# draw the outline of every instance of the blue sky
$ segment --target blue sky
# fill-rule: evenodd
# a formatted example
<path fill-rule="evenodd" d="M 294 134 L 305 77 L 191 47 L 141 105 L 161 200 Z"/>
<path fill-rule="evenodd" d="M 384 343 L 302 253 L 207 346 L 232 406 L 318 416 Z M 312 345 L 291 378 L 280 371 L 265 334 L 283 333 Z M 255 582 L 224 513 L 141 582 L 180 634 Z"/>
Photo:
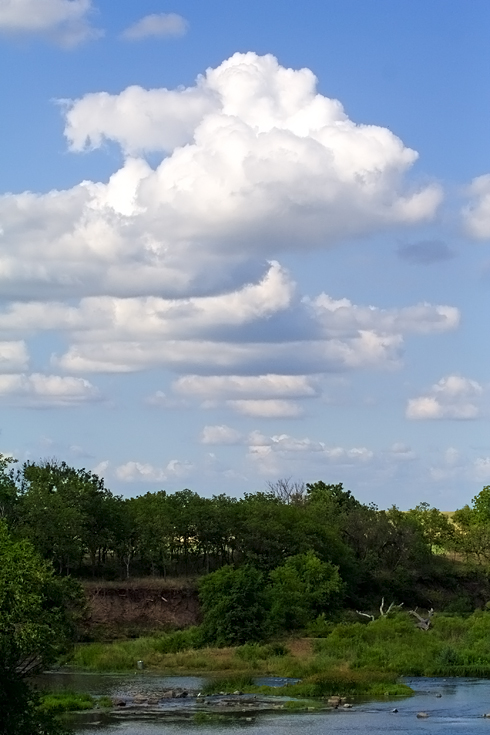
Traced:
<path fill-rule="evenodd" d="M 0 163 L 0 450 L 21 460 L 54 457 L 101 473 L 110 488 L 126 496 L 162 488 L 237 495 L 263 489 L 276 479 L 342 481 L 362 500 L 406 508 L 424 500 L 444 509 L 460 507 L 490 481 L 488 304 L 490 281 L 490 98 L 488 86 L 490 5 L 483 1 L 307 0 L 167 2 L 143 0 L 7 0 L 0 3 Z"/>

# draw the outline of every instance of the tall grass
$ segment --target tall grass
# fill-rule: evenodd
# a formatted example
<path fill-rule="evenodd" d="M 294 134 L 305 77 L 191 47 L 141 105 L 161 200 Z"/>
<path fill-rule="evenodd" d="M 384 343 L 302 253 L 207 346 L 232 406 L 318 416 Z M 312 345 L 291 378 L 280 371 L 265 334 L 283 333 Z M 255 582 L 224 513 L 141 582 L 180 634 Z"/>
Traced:
<path fill-rule="evenodd" d="M 348 664 L 350 668 L 359 670 L 371 669 L 409 676 L 490 676 L 490 613 L 479 611 L 465 618 L 440 615 L 434 618 L 432 627 L 428 632 L 418 629 L 408 614 L 399 614 L 391 618 L 383 618 L 367 624 L 360 623 L 336 625 L 328 637 L 315 642 L 315 651 L 318 657 Z"/>

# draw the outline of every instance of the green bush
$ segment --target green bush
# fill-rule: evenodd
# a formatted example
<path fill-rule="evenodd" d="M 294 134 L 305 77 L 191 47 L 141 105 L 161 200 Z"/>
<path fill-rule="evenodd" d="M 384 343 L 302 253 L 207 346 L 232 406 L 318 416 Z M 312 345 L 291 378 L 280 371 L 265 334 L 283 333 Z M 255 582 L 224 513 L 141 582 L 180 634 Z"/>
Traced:
<path fill-rule="evenodd" d="M 201 628 L 195 626 L 184 630 L 179 630 L 172 633 L 166 634 L 156 639 L 155 644 L 155 650 L 162 654 L 173 653 L 177 653 L 183 651 L 202 648 L 204 644 L 204 638 Z"/>
<path fill-rule="evenodd" d="M 307 636 L 313 638 L 325 638 L 330 635 L 334 628 L 334 623 L 327 620 L 325 614 L 323 613 L 312 621 L 307 624 L 305 632 Z"/>
<path fill-rule="evenodd" d="M 323 611 L 337 607 L 341 602 L 344 590 L 344 586 L 337 567 L 330 563 L 321 561 L 312 550 L 308 552 L 288 558 L 285 563 L 271 572 L 270 603 L 271 601 L 270 620 L 272 629 L 277 631 L 292 630 L 303 628 Z"/>
<path fill-rule="evenodd" d="M 267 634 L 267 601 L 264 574 L 251 566 L 247 565 L 237 568 L 226 566 L 204 577 L 200 585 L 199 592 L 203 616 L 202 631 L 205 641 L 221 646 L 242 644 L 262 640 Z"/>

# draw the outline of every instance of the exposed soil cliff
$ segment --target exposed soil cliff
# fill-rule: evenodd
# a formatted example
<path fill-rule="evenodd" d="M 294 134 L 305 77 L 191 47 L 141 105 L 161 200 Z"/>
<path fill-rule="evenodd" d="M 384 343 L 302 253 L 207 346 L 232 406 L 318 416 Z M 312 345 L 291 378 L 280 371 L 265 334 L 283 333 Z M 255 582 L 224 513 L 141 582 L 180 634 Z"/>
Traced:
<path fill-rule="evenodd" d="M 168 582 L 155 580 L 147 583 L 143 580 L 141 582 L 121 583 L 90 583 L 85 586 L 88 603 L 88 613 L 84 636 L 88 639 L 107 639 L 132 636 L 194 625 L 199 622 L 199 604 L 196 586 L 190 585 L 171 587 Z"/>

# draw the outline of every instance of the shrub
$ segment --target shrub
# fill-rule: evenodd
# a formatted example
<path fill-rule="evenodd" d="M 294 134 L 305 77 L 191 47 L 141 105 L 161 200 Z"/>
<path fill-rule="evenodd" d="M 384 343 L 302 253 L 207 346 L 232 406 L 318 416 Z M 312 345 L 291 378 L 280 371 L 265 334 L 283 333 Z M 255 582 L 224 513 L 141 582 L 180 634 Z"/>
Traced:
<path fill-rule="evenodd" d="M 159 637 L 155 642 L 155 650 L 162 654 L 175 653 L 192 649 L 198 649 L 203 647 L 204 643 L 203 633 L 201 628 L 195 626 L 184 630 L 179 630 Z"/>
<path fill-rule="evenodd" d="M 267 604 L 264 574 L 251 566 L 247 565 L 236 569 L 230 566 L 226 566 L 206 576 L 201 582 L 199 593 L 204 618 L 202 628 L 204 640 L 221 646 L 242 644 L 261 640 L 266 636 L 267 622 Z"/>
<path fill-rule="evenodd" d="M 271 606 L 270 617 L 272 628 L 276 630 L 292 630 L 305 627 L 311 620 L 325 610 L 338 606 L 343 596 L 344 585 L 337 568 L 329 562 L 322 562 L 312 551 L 289 558 L 282 566 L 276 568 L 270 573 L 271 585 L 270 592 Z"/>

